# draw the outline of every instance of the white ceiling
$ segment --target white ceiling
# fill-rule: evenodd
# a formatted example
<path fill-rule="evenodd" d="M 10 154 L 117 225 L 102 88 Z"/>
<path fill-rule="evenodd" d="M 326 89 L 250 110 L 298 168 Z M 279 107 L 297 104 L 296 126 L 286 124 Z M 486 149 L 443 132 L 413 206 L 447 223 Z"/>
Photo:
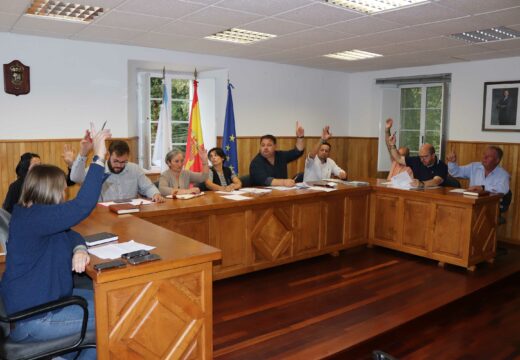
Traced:
<path fill-rule="evenodd" d="M 373 15 L 366 15 L 327 4 L 322 0 L 66 0 L 77 3 L 108 8 L 106 13 L 88 25 L 23 16 L 31 0 L 0 0 L 0 31 L 70 39 L 141 46 L 276 62 L 339 71 L 353 72 L 458 62 L 505 57 L 520 56 L 520 38 L 476 45 L 470 45 L 446 36 L 453 33 L 503 26 L 520 31 L 520 0 L 432 0 L 420 5 Z M 238 45 L 203 39 L 209 35 L 233 27 L 275 34 L 276 38 L 249 45 Z M 350 62 L 323 57 L 323 55 L 353 49 L 359 49 L 382 54 L 379 58 Z"/>

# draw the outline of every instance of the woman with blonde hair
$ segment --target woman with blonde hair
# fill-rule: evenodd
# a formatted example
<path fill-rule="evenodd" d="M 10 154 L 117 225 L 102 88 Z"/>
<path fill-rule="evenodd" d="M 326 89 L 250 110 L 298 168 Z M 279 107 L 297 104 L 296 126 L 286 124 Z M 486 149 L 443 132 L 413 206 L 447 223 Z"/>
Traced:
<path fill-rule="evenodd" d="M 7 247 L 6 269 L 0 284 L 0 290 L 6 311 L 9 315 L 71 295 L 79 295 L 87 300 L 89 315 L 87 331 L 95 330 L 93 299 L 93 290 L 73 289 L 72 270 L 80 273 L 84 271 L 90 260 L 82 235 L 70 229 L 89 215 L 96 205 L 104 178 L 105 140 L 110 137 L 110 132 L 106 130 L 96 133 L 92 128 L 91 132 L 95 155 L 85 181 L 76 198 L 70 201 L 65 201 L 66 175 L 60 168 L 50 165 L 39 165 L 32 168 L 25 178 L 19 203 L 14 206 L 10 223 Z M 79 333 L 82 324 L 83 310 L 76 306 L 70 306 L 17 322 L 10 334 L 11 339 L 17 342 L 45 341 Z M 80 353 L 79 359 L 96 359 L 96 349 L 87 349 Z"/>
<path fill-rule="evenodd" d="M 192 183 L 198 184 L 205 181 L 208 177 L 209 172 L 207 151 L 199 147 L 199 152 L 202 162 L 203 168 L 203 172 L 191 172 L 193 171 L 183 169 L 184 157 L 184 153 L 178 149 L 174 149 L 167 153 L 165 160 L 169 168 L 169 169 L 162 173 L 159 180 L 159 190 L 162 196 L 188 194 L 196 194 L 200 193 L 200 188 L 196 187 L 189 188 Z"/>

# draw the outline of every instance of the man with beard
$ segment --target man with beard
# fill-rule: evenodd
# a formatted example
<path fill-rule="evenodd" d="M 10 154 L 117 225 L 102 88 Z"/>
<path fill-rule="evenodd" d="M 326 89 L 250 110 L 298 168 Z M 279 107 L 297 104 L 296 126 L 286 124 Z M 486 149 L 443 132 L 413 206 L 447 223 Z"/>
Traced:
<path fill-rule="evenodd" d="M 128 145 L 125 141 L 116 140 L 111 143 L 109 147 L 109 157 L 105 167 L 105 174 L 107 178 L 103 184 L 102 190 L 98 201 L 103 202 L 137 198 L 139 194 L 151 199 L 155 202 L 164 202 L 164 199 L 156 187 L 137 164 L 129 162 L 129 156 L 130 150 Z M 88 153 L 88 147 L 81 147 L 82 150 L 74 162 L 71 171 L 71 180 L 80 184 L 85 178 L 87 170 L 85 167 Z M 99 161 L 94 155 L 93 162 Z M 89 141 L 87 136 L 83 141 Z"/>

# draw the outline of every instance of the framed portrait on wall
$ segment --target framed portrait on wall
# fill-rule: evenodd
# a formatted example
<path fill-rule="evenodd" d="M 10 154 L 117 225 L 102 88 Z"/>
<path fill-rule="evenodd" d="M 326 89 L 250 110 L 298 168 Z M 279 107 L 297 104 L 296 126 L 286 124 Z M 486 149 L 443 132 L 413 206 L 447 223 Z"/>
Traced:
<path fill-rule="evenodd" d="M 482 131 L 520 131 L 520 108 L 519 104 L 520 80 L 514 81 L 492 82 L 486 82 L 484 85 L 483 116 Z"/>

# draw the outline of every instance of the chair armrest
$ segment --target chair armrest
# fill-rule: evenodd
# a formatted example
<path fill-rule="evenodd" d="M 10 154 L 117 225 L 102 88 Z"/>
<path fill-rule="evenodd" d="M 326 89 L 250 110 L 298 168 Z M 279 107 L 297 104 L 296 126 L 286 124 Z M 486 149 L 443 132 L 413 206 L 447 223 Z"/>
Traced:
<path fill-rule="evenodd" d="M 87 326 L 88 318 L 88 304 L 86 300 L 82 297 L 78 296 L 69 296 L 50 302 L 46 303 L 15 313 L 10 316 L 0 316 L 0 321 L 5 322 L 13 322 L 23 320 L 34 316 L 39 314 L 66 307 L 74 305 L 80 306 L 83 310 L 83 318 L 80 338 L 76 346 L 80 344 L 83 340 L 85 336 Z"/>

